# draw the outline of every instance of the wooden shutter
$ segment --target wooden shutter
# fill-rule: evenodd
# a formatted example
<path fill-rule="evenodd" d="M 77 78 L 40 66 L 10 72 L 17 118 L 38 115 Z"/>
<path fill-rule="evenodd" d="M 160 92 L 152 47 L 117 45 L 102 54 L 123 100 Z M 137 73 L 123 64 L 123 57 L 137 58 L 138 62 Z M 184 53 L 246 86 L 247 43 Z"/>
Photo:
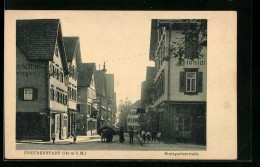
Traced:
<path fill-rule="evenodd" d="M 198 72 L 197 75 L 197 79 L 196 77 L 197 83 L 197 92 L 202 92 L 203 88 L 203 72 Z"/>
<path fill-rule="evenodd" d="M 20 100 L 24 100 L 24 88 L 19 88 L 18 91 L 18 99 Z"/>
<path fill-rule="evenodd" d="M 34 88 L 33 91 L 33 100 L 36 100 L 38 97 L 38 89 Z"/>
<path fill-rule="evenodd" d="M 185 92 L 185 72 L 180 72 L 180 80 L 179 91 L 181 92 Z"/>

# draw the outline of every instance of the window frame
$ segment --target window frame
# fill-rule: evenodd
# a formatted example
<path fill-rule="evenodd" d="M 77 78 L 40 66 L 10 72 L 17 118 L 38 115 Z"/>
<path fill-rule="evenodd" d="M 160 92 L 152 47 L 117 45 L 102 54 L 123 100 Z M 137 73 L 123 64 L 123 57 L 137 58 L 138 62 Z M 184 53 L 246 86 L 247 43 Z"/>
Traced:
<path fill-rule="evenodd" d="M 185 80 L 186 83 L 185 88 L 185 92 L 192 93 L 196 92 L 197 91 L 197 87 L 196 83 L 197 81 L 197 77 L 196 79 L 197 75 L 196 76 L 197 72 L 186 72 L 185 75 L 186 75 Z M 189 78 L 188 74 L 194 74 L 194 76 L 190 77 Z M 195 81 L 194 84 L 194 88 L 192 86 L 193 82 L 192 84 L 193 79 Z M 190 80 L 190 83 L 188 84 L 188 80 Z M 189 89 L 188 91 L 188 86 L 189 84 Z M 191 89 L 193 88 L 193 90 Z"/>

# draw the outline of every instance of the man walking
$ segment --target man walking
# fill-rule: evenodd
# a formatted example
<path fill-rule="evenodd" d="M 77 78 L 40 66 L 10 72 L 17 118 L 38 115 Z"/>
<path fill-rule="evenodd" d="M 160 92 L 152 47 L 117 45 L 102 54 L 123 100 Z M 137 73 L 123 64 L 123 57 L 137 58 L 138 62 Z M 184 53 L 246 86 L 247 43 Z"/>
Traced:
<path fill-rule="evenodd" d="M 131 127 L 129 132 L 130 140 L 130 144 L 134 144 L 133 143 L 134 132 L 132 128 Z"/>

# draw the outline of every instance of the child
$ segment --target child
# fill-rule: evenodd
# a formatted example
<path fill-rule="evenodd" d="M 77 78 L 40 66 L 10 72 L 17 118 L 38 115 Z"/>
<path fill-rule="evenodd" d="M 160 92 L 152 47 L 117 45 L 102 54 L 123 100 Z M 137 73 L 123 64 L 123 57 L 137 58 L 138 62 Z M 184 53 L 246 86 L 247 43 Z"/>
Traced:
<path fill-rule="evenodd" d="M 147 143 L 150 143 L 151 138 L 151 134 L 149 130 L 148 132 L 146 132 Z"/>
<path fill-rule="evenodd" d="M 55 133 L 53 131 L 52 136 L 53 144 L 55 144 Z"/>
<path fill-rule="evenodd" d="M 158 142 L 159 143 L 160 143 L 161 137 L 161 132 L 159 130 L 156 137 Z"/>
<path fill-rule="evenodd" d="M 76 133 L 75 131 L 73 134 L 73 141 L 74 145 L 76 141 L 76 136 L 77 138 Z"/>

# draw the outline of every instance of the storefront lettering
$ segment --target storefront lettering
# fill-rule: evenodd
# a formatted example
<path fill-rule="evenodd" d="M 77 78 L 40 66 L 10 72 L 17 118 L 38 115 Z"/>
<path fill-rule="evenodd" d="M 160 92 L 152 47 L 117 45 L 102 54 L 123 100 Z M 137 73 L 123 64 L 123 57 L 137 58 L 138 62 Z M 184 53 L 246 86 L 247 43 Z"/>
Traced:
<path fill-rule="evenodd" d="M 185 65 L 206 65 L 206 60 L 189 60 L 187 59 L 185 63 L 187 64 Z"/>
<path fill-rule="evenodd" d="M 16 65 L 16 71 L 17 69 L 16 75 L 19 76 L 25 76 L 27 77 L 32 76 L 36 76 L 40 75 L 40 72 L 34 70 L 39 70 L 44 68 L 45 67 L 35 64 L 27 63 L 29 64 L 20 64 Z"/>

